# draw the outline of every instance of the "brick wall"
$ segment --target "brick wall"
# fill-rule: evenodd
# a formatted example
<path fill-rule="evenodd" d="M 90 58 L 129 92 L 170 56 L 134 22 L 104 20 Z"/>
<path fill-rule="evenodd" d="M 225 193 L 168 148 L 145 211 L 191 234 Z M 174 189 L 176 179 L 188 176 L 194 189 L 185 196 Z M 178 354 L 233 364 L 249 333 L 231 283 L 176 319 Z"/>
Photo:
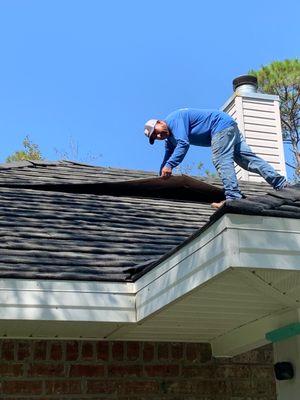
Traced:
<path fill-rule="evenodd" d="M 0 398 L 14 400 L 33 399 L 44 400 L 48 399 L 57 400 L 94 399 L 105 400 L 222 400 L 276 400 L 272 365 L 272 349 L 268 346 L 231 359 L 214 359 L 211 355 L 210 346 L 205 344 L 114 342 L 80 341 L 47 341 L 2 339 L 0 343 Z"/>

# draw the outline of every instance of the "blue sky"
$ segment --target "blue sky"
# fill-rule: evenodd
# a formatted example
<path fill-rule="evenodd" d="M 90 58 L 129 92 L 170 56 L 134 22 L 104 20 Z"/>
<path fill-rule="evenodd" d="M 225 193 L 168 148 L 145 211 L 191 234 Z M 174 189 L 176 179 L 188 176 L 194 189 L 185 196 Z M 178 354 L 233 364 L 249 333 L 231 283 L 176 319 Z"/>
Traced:
<path fill-rule="evenodd" d="M 300 21 L 300 0 L 287 0 L 283 3 L 272 0 L 253 0 L 249 3 L 233 0 L 222 1 L 178 0 L 0 0 L 0 44 L 1 52 L 0 75 L 0 128 L 2 139 L 0 150 L 0 161 L 22 147 L 22 142 L 26 135 L 39 146 L 42 153 L 49 160 L 59 159 L 64 152 L 83 162 L 112 167 L 148 170 L 157 170 L 163 156 L 163 143 L 149 145 L 143 134 L 143 123 L 150 118 L 162 118 L 179 107 L 220 108 L 232 93 L 232 79 L 273 61 L 299 57 Z M 212 170 L 210 149 L 191 148 L 182 166 L 196 165 L 201 161 Z"/>

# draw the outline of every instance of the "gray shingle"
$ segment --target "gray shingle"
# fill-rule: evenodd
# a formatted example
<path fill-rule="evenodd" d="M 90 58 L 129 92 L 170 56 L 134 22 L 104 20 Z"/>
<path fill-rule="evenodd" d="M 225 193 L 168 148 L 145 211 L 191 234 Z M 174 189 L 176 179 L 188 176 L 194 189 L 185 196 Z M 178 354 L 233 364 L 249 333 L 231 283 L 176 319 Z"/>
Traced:
<path fill-rule="evenodd" d="M 131 281 L 154 265 L 157 261 L 175 248 L 208 223 L 214 212 L 208 202 L 216 200 L 215 196 L 223 196 L 222 186 L 219 180 L 210 181 L 214 187 L 202 187 L 208 181 L 199 177 L 197 181 L 189 182 L 179 177 L 174 180 L 175 185 L 167 188 L 161 185 L 161 178 L 152 179 L 157 175 L 153 172 L 96 167 L 64 161 L 59 162 L 28 162 L 0 165 L 0 278 L 58 279 L 112 281 Z M 271 202 L 266 194 L 270 187 L 265 184 L 241 183 L 241 187 L 249 197 L 263 195 L 259 210 L 264 202 L 270 206 Z M 281 208 L 281 212 L 294 213 L 299 209 L 300 198 L 296 198 L 293 204 L 287 203 L 287 199 L 273 198 L 270 210 Z M 241 202 L 234 211 L 241 212 L 241 207 L 245 209 Z M 226 208 L 214 215 L 215 219 L 222 212 L 227 212 Z"/>

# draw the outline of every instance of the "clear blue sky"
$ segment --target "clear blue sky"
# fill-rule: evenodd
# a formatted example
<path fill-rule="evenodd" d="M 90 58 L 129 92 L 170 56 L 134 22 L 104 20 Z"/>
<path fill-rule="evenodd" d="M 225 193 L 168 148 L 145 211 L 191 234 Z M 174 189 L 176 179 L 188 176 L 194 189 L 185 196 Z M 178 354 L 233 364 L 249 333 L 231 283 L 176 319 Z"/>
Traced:
<path fill-rule="evenodd" d="M 163 142 L 150 146 L 143 134 L 143 123 L 150 118 L 163 118 L 170 112 L 181 107 L 220 108 L 232 93 L 232 79 L 276 60 L 299 57 L 300 35 L 300 0 L 277 2 L 273 0 L 254 0 L 247 2 L 236 0 L 219 1 L 181 0 L 0 0 L 0 46 L 1 52 L 0 75 L 0 128 L 2 139 L 0 150 L 0 162 L 4 162 L 5 157 L 21 148 L 24 137 L 28 135 L 33 142 L 38 144 L 43 155 L 50 160 L 58 159 L 63 151 L 72 152 L 71 143 L 78 145 L 77 159 L 99 165 L 132 169 L 157 170 L 163 156 Z M 210 149 L 192 148 L 182 165 L 193 165 L 201 161 L 211 169 Z"/>

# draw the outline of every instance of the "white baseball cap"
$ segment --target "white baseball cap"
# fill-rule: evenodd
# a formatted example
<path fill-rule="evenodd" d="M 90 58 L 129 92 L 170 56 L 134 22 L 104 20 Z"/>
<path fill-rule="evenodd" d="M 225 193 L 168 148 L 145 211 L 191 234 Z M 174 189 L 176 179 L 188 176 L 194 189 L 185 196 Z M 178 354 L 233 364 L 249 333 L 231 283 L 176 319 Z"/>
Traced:
<path fill-rule="evenodd" d="M 152 145 L 154 143 L 155 139 L 153 136 L 154 130 L 155 130 L 155 126 L 158 121 L 157 119 L 152 119 L 147 121 L 144 127 L 144 133 L 149 139 L 149 143 Z"/>

